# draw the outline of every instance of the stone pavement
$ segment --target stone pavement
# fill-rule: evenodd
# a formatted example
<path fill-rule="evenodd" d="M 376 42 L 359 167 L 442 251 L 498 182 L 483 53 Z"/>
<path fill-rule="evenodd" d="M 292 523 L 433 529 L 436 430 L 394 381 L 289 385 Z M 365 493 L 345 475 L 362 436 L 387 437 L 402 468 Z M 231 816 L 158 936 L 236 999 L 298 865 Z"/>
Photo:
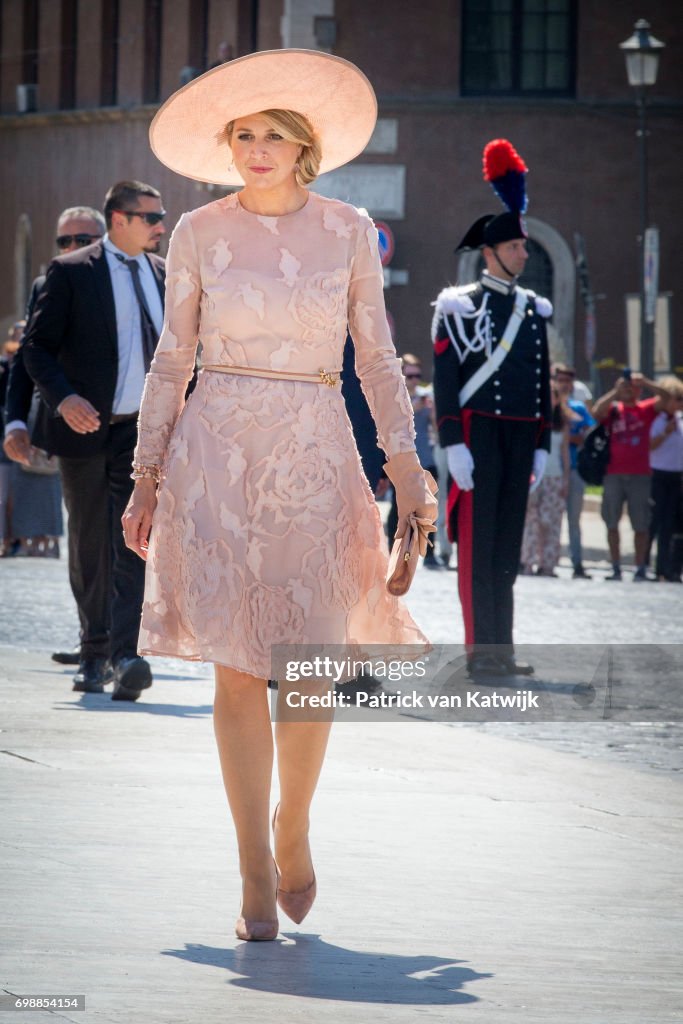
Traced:
<path fill-rule="evenodd" d="M 212 684 L 209 667 L 162 660 L 155 664 L 155 686 L 135 705 L 112 704 L 108 696 L 72 694 L 69 672 L 49 662 L 48 649 L 73 639 L 75 626 L 62 563 L 0 562 L 0 654 L 3 700 L 0 730 L 2 941 L 0 993 L 86 995 L 86 1011 L 54 1010 L 51 1017 L 85 1024 L 263 1022 L 453 1021 L 510 1024 L 658 1024 L 683 1019 L 680 959 L 681 824 L 683 813 L 678 725 L 659 722 L 678 742 L 651 769 L 643 741 L 620 764 L 606 748 L 624 723 L 546 724 L 538 736 L 521 724 L 461 725 L 377 712 L 364 722 L 337 722 L 313 812 L 312 842 L 319 883 L 319 899 L 301 927 L 283 919 L 277 943 L 240 944 L 232 933 L 239 900 L 234 843 L 222 790 L 211 725 Z M 519 580 L 519 642 L 648 642 L 677 643 L 681 608 L 677 587 L 604 583 L 601 559 L 593 556 L 594 582 L 536 579 Z M 457 573 L 419 571 L 409 603 L 436 641 L 460 639 L 455 593 Z M 46 1012 L 28 1011 L 18 1018 L 27 1024 L 50 1019 Z"/>

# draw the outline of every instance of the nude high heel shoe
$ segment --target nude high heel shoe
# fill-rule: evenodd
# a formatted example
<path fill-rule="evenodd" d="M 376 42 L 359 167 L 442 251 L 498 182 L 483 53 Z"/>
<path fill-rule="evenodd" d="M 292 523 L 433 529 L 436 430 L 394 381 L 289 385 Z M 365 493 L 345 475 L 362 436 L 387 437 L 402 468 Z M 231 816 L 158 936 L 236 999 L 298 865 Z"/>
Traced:
<path fill-rule="evenodd" d="M 275 940 L 279 932 L 279 922 L 277 918 L 263 921 L 253 920 L 240 916 L 237 920 L 235 926 L 235 933 L 238 939 L 245 941 L 270 941 Z M 278 896 L 279 872 L 275 864 L 276 878 L 276 901 Z"/>
<path fill-rule="evenodd" d="M 279 923 L 277 919 L 266 921 L 255 921 L 241 917 L 236 920 L 235 933 L 237 938 L 244 941 L 270 941 L 275 940 L 279 932 Z"/>
<path fill-rule="evenodd" d="M 306 888 L 296 892 L 285 891 L 278 885 L 276 893 L 278 903 L 283 912 L 293 921 L 298 924 L 302 922 L 310 910 L 315 900 L 317 893 L 317 883 L 314 871 L 312 880 Z M 272 827 L 274 832 L 279 802 L 273 814 Z"/>

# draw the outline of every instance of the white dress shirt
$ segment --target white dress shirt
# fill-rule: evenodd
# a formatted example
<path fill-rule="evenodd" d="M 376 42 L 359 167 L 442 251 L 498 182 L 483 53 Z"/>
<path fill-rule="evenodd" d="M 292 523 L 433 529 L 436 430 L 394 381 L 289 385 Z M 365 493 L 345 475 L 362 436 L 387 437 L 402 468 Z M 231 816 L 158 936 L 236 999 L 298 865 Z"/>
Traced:
<path fill-rule="evenodd" d="M 155 328 L 160 334 L 163 321 L 163 308 L 161 298 L 150 263 L 144 253 L 132 258 L 115 246 L 106 233 L 103 242 L 112 285 L 116 315 L 118 351 L 118 373 L 112 413 L 116 415 L 132 414 L 139 410 L 145 378 L 145 373 L 139 305 L 135 293 L 131 271 L 116 255 L 122 256 L 126 259 L 135 259 L 140 268 L 139 278 Z"/>

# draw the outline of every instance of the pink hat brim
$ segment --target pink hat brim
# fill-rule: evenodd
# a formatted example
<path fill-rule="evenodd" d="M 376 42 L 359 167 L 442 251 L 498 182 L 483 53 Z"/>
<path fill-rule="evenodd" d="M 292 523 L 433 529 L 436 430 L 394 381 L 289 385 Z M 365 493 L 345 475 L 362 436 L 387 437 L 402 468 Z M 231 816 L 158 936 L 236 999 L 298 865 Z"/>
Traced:
<path fill-rule="evenodd" d="M 198 181 L 228 185 L 245 184 L 237 171 L 230 168 L 232 156 L 224 131 L 229 121 L 270 109 L 285 109 L 299 112 L 307 117 L 320 137 L 322 149 L 321 174 L 336 168 L 355 158 L 368 143 L 377 120 L 377 100 L 368 79 L 355 65 L 334 55 L 301 49 L 281 49 L 250 54 L 212 69 L 174 93 L 160 108 L 150 126 L 150 145 L 157 158 L 175 172 Z"/>

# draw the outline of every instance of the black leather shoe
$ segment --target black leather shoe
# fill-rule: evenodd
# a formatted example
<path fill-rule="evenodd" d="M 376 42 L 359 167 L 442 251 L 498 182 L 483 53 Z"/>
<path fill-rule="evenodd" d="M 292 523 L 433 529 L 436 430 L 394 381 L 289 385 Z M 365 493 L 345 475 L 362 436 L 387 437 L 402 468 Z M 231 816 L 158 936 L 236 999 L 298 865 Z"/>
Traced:
<path fill-rule="evenodd" d="M 525 662 L 518 662 L 513 655 L 499 655 L 498 659 L 505 670 L 506 675 L 529 676 L 534 674 L 534 667 Z"/>
<path fill-rule="evenodd" d="M 104 688 L 106 659 L 102 658 L 86 658 L 80 662 L 78 670 L 74 676 L 72 690 L 77 692 L 94 693 L 102 693 Z"/>
<path fill-rule="evenodd" d="M 574 567 L 572 578 L 575 579 L 586 579 L 590 580 L 593 577 L 588 573 L 587 573 L 582 565 Z"/>
<path fill-rule="evenodd" d="M 509 674 L 503 665 L 502 660 L 498 657 L 491 654 L 474 654 L 468 661 L 467 667 L 469 678 L 491 677 L 489 676 L 502 677 Z"/>
<path fill-rule="evenodd" d="M 114 684 L 114 689 L 112 695 L 112 700 L 127 701 L 137 701 L 143 689 L 149 688 L 152 684 L 152 674 L 149 664 L 140 656 L 120 659 L 113 667 L 112 680 Z"/>
<path fill-rule="evenodd" d="M 57 651 L 52 653 L 51 658 L 54 662 L 65 665 L 79 665 L 81 660 L 80 651 L 80 647 L 76 647 L 71 651 Z"/>

